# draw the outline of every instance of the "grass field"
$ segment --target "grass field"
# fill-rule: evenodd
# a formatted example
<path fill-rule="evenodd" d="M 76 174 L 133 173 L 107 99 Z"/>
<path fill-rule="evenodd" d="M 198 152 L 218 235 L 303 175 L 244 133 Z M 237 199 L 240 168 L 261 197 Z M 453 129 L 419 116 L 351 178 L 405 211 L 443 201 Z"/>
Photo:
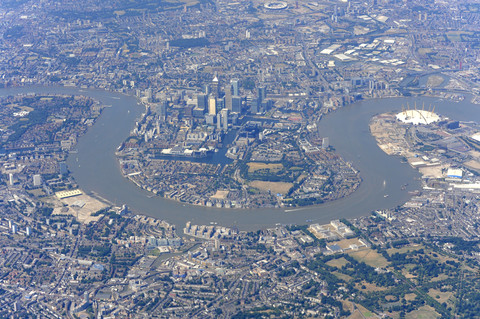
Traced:
<path fill-rule="evenodd" d="M 228 197 L 229 191 L 223 190 L 217 190 L 215 195 L 211 196 L 211 198 L 218 199 L 226 199 L 227 195 Z"/>
<path fill-rule="evenodd" d="M 447 261 L 458 261 L 455 259 L 447 256 L 436 254 L 436 256 L 431 255 L 433 254 L 428 254 L 429 256 L 430 257 L 437 260 L 437 261 L 441 263 L 445 263 Z"/>
<path fill-rule="evenodd" d="M 358 311 L 359 310 L 360 310 L 364 317 L 367 318 L 377 318 L 377 316 L 375 315 L 367 309 L 366 308 L 362 306 L 357 304 Z"/>
<path fill-rule="evenodd" d="M 419 54 L 423 54 L 423 55 L 435 52 L 432 48 L 419 48 L 418 51 Z"/>
<path fill-rule="evenodd" d="M 363 319 L 364 317 L 359 310 L 355 310 L 348 318 L 349 319 Z"/>
<path fill-rule="evenodd" d="M 416 278 L 416 276 L 410 273 L 410 270 L 416 266 L 415 264 L 405 264 L 404 267 L 404 269 L 402 269 L 402 273 L 405 277 L 409 279 Z"/>
<path fill-rule="evenodd" d="M 406 314 L 405 318 L 410 319 L 430 319 L 439 318 L 440 316 L 432 307 L 428 306 L 423 306 L 418 309 L 418 310 L 410 312 L 411 313 Z"/>
<path fill-rule="evenodd" d="M 349 253 L 349 255 L 356 259 L 357 261 L 366 263 L 367 264 L 373 267 L 377 267 L 384 268 L 389 265 L 389 262 L 381 255 L 375 251 L 371 249 L 365 249 L 367 250 L 358 251 Z"/>
<path fill-rule="evenodd" d="M 405 294 L 405 300 L 410 301 L 415 300 L 415 299 L 417 296 L 417 294 L 413 293 L 408 293 L 410 294 Z"/>
<path fill-rule="evenodd" d="M 391 255 L 395 253 L 404 253 L 421 249 L 422 249 L 426 248 L 422 245 L 415 245 L 413 246 L 408 246 L 397 249 L 398 248 L 392 248 L 387 250 L 387 252 L 390 256 Z"/>
<path fill-rule="evenodd" d="M 458 42 L 462 41 L 462 35 L 470 35 L 474 34 L 472 32 L 458 31 L 448 31 L 450 32 L 446 32 L 446 35 L 449 40 L 453 42 Z"/>
<path fill-rule="evenodd" d="M 293 185 L 292 183 L 278 182 L 272 182 L 260 181 L 257 180 L 250 182 L 249 186 L 262 190 L 266 191 L 270 190 L 273 194 L 286 194 L 290 189 Z"/>
<path fill-rule="evenodd" d="M 248 167 L 249 167 L 248 170 L 249 173 L 253 173 L 259 170 L 266 170 L 268 169 L 271 173 L 277 172 L 283 169 L 283 165 L 279 163 L 271 164 L 260 163 L 255 162 L 251 162 L 247 163 Z"/>
<path fill-rule="evenodd" d="M 434 277 L 430 280 L 433 282 L 437 281 L 441 281 L 449 278 L 449 276 L 445 274 L 440 274 L 439 276 L 435 277 Z"/>
<path fill-rule="evenodd" d="M 45 196 L 47 195 L 43 189 L 40 188 L 36 189 L 28 190 L 27 193 L 31 194 L 36 197 Z"/>
<path fill-rule="evenodd" d="M 428 87 L 436 87 L 442 84 L 444 81 L 443 77 L 441 76 L 435 75 L 431 75 L 433 76 L 428 77 L 427 84 Z"/>
<path fill-rule="evenodd" d="M 472 161 L 465 162 L 464 165 L 466 165 L 468 167 L 478 170 L 480 169 L 480 163 L 479 161 L 471 160 Z M 479 152 L 474 152 L 477 153 Z"/>
<path fill-rule="evenodd" d="M 362 281 L 362 282 L 355 284 L 355 287 L 361 291 L 367 292 L 384 291 L 388 289 L 385 287 L 380 287 L 374 284 L 368 283 L 366 281 Z M 364 286 L 366 288 L 361 288 Z"/>
<path fill-rule="evenodd" d="M 326 263 L 327 265 L 338 268 L 340 269 L 340 268 L 348 263 L 348 262 L 345 258 L 341 257 L 343 258 L 333 259 L 331 260 Z"/>
<path fill-rule="evenodd" d="M 449 291 L 450 292 L 441 292 L 440 290 L 434 289 L 430 289 L 428 293 L 430 296 L 440 303 L 447 302 L 453 296 L 453 292 Z"/>
<path fill-rule="evenodd" d="M 338 278 L 347 282 L 351 281 L 353 278 L 351 276 L 337 272 L 333 272 L 332 274 L 336 276 Z"/>
<path fill-rule="evenodd" d="M 363 245 L 359 240 L 358 238 L 351 238 L 349 239 L 345 239 L 338 241 L 332 243 L 336 244 L 342 248 L 343 249 L 350 249 L 348 248 L 352 245 L 356 245 L 360 247 Z M 334 228 L 332 227 L 327 227 L 329 230 L 334 231 Z M 367 249 L 365 248 L 359 248 L 362 250 Z"/>

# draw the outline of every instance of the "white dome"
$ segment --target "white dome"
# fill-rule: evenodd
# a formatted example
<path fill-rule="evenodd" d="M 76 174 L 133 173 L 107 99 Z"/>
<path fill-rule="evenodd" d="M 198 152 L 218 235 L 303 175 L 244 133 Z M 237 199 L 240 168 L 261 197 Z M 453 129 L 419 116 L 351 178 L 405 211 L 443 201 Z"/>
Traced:
<path fill-rule="evenodd" d="M 416 125 L 423 124 L 423 125 L 430 124 L 436 122 L 440 120 L 440 117 L 436 114 L 432 112 L 423 110 L 406 110 L 397 114 L 396 117 L 399 120 L 405 123 L 408 123 Z"/>

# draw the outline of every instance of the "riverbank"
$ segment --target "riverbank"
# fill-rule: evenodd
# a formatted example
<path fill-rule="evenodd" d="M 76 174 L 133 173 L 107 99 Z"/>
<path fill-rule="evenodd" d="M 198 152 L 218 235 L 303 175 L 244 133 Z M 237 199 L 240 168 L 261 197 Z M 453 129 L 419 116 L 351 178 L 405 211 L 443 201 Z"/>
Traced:
<path fill-rule="evenodd" d="M 468 184 L 474 190 L 476 178 L 473 174 L 477 174 L 480 166 L 480 145 L 477 140 L 480 132 L 480 125 L 474 121 L 462 122 L 452 119 L 444 118 L 438 122 L 425 125 L 415 125 L 403 123 L 397 120 L 395 113 L 383 113 L 373 117 L 370 123 L 370 130 L 378 145 L 386 154 L 403 158 L 414 169 L 420 173 L 426 185 L 448 185 L 459 188 L 468 188 Z M 463 184 L 457 185 L 464 178 L 468 179 Z"/>
<path fill-rule="evenodd" d="M 115 155 L 118 146 L 125 140 L 143 110 L 135 98 L 115 93 L 91 90 L 81 90 L 70 88 L 29 88 L 0 90 L 2 95 L 33 92 L 44 93 L 60 93 L 88 95 L 111 107 L 105 109 L 96 122 L 78 142 L 77 147 L 78 153 L 69 155 L 67 163 L 76 181 L 87 193 L 94 191 L 118 207 L 125 203 L 133 212 L 165 220 L 178 226 L 184 226 L 187 220 L 197 224 L 204 224 L 214 220 L 220 225 L 237 227 L 242 230 L 251 230 L 283 224 L 326 223 L 339 218 L 353 218 L 367 215 L 372 211 L 395 207 L 408 201 L 410 196 L 407 192 L 419 189 L 418 173 L 400 159 L 388 156 L 379 149 L 369 131 L 368 124 L 373 115 L 394 110 L 401 111 L 402 105 L 418 103 L 435 103 L 438 112 L 447 116 L 462 119 L 480 118 L 480 108 L 465 101 L 454 103 L 450 101 L 428 98 L 399 98 L 363 101 L 340 109 L 323 117 L 318 126 L 320 135 L 329 137 L 330 143 L 346 162 L 351 162 L 361 174 L 363 180 L 356 192 L 340 200 L 293 211 L 286 209 L 259 209 L 233 210 L 193 206 L 155 197 L 126 180 L 121 174 Z M 401 189 L 404 184 L 408 184 L 405 190 Z"/>
<path fill-rule="evenodd" d="M 165 105 L 167 115 L 157 113 L 155 103 L 151 106 L 147 105 L 147 110 L 137 122 L 135 127 L 116 152 L 122 174 L 125 178 L 153 195 L 193 205 L 229 209 L 257 209 L 291 207 L 305 207 L 346 198 L 357 189 L 361 181 L 358 173 L 352 165 L 344 161 L 316 132 L 316 124 L 300 113 L 287 113 L 280 107 L 274 110 L 275 117 L 266 115 L 261 118 L 247 119 L 241 121 L 233 126 L 223 124 L 232 119 L 228 115 L 228 109 L 222 110 L 224 122 L 218 120 L 217 125 L 206 124 L 204 117 L 193 117 L 187 114 L 178 114 L 177 109 L 184 109 L 181 105 Z M 193 154 L 200 152 L 205 153 L 212 150 L 208 156 L 199 159 Z M 228 159 L 227 154 L 235 155 L 233 160 Z M 289 118 L 296 118 L 293 123 Z"/>

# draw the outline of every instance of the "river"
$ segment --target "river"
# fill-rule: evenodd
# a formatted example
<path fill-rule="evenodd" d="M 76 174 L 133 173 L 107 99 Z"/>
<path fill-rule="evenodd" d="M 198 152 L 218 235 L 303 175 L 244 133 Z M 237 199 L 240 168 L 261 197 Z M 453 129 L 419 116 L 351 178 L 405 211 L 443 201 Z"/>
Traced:
<path fill-rule="evenodd" d="M 242 230 L 252 230 L 273 226 L 278 223 L 284 224 L 327 223 L 332 219 L 360 217 L 378 209 L 391 208 L 404 203 L 409 199 L 408 191 L 419 188 L 419 174 L 407 164 L 401 162 L 399 158 L 388 156 L 379 149 L 368 129 L 369 119 L 376 114 L 396 110 L 400 111 L 407 102 L 412 106 L 416 100 L 417 106 L 435 104 L 437 114 L 459 120 L 480 120 L 480 107 L 465 101 L 457 103 L 433 98 L 394 98 L 363 101 L 343 108 L 324 117 L 319 124 L 321 135 L 329 137 L 330 143 L 342 157 L 351 162 L 360 172 L 363 181 L 357 191 L 345 198 L 317 206 L 294 209 L 222 209 L 193 206 L 153 196 L 148 192 L 140 189 L 122 176 L 114 153 L 117 147 L 128 135 L 144 108 L 138 104 L 134 97 L 98 90 L 83 90 L 65 87 L 26 87 L 0 90 L 0 96 L 11 95 L 22 93 L 44 93 L 81 94 L 98 100 L 102 103 L 113 107 L 106 108 L 96 122 L 78 142 L 77 147 L 78 153 L 69 155 L 67 162 L 69 169 L 81 188 L 86 192 L 94 192 L 117 205 L 125 204 L 135 212 L 162 219 L 182 229 L 187 221 L 199 224 L 207 224 L 214 222 L 227 227 L 237 227 Z M 400 190 L 403 184 L 408 184 L 407 190 Z"/>

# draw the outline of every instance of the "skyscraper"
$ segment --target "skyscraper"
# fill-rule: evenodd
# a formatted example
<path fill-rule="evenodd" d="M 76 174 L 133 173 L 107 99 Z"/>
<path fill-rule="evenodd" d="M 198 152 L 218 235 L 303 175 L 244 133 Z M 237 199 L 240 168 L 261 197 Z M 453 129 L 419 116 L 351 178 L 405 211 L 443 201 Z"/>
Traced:
<path fill-rule="evenodd" d="M 216 97 L 220 96 L 219 95 L 219 81 L 217 76 L 216 73 L 212 81 L 211 86 L 211 93 Z"/>
<path fill-rule="evenodd" d="M 262 86 L 257 88 L 257 96 L 256 101 L 252 101 L 251 112 L 254 113 L 264 112 L 266 108 L 265 106 L 266 92 L 266 87 L 264 86 Z"/>
<path fill-rule="evenodd" d="M 238 96 L 233 96 L 232 99 L 232 106 L 231 110 L 232 112 L 241 113 L 242 103 L 242 98 Z"/>
<path fill-rule="evenodd" d="M 207 95 L 203 94 L 198 94 L 197 97 L 197 107 L 204 109 L 206 108 L 207 104 Z"/>
<path fill-rule="evenodd" d="M 259 112 L 259 108 L 260 106 L 258 102 L 258 99 L 255 99 L 251 101 L 250 112 L 253 114 L 255 114 Z"/>
<path fill-rule="evenodd" d="M 233 94 L 231 95 L 235 96 L 239 96 L 239 80 L 237 79 L 232 79 L 231 82 L 231 86 L 233 90 L 232 92 Z"/>
<path fill-rule="evenodd" d="M 222 113 L 220 113 L 222 112 L 218 113 L 216 117 L 217 125 L 217 129 L 219 132 L 222 128 Z"/>
<path fill-rule="evenodd" d="M 257 88 L 257 95 L 259 103 L 260 105 L 266 98 L 266 87 L 264 86 Z"/>
<path fill-rule="evenodd" d="M 215 96 L 211 95 L 209 98 L 208 103 L 208 108 L 209 112 L 207 112 L 211 115 L 216 115 L 216 100 Z"/>
<path fill-rule="evenodd" d="M 148 88 L 145 92 L 145 97 L 146 97 L 148 102 L 152 102 L 153 100 L 153 90 L 150 88 Z"/>
<path fill-rule="evenodd" d="M 228 130 L 228 114 L 229 110 L 225 108 L 220 111 L 221 116 L 222 126 L 221 124 L 223 130 L 226 131 Z"/>
<path fill-rule="evenodd" d="M 167 113 L 168 101 L 161 101 L 159 105 L 158 106 L 158 114 L 161 121 L 165 121 L 167 116 Z"/>
<path fill-rule="evenodd" d="M 232 93 L 231 86 L 229 85 L 227 85 L 225 89 L 225 93 L 224 102 L 225 107 L 229 110 L 232 111 Z"/>

